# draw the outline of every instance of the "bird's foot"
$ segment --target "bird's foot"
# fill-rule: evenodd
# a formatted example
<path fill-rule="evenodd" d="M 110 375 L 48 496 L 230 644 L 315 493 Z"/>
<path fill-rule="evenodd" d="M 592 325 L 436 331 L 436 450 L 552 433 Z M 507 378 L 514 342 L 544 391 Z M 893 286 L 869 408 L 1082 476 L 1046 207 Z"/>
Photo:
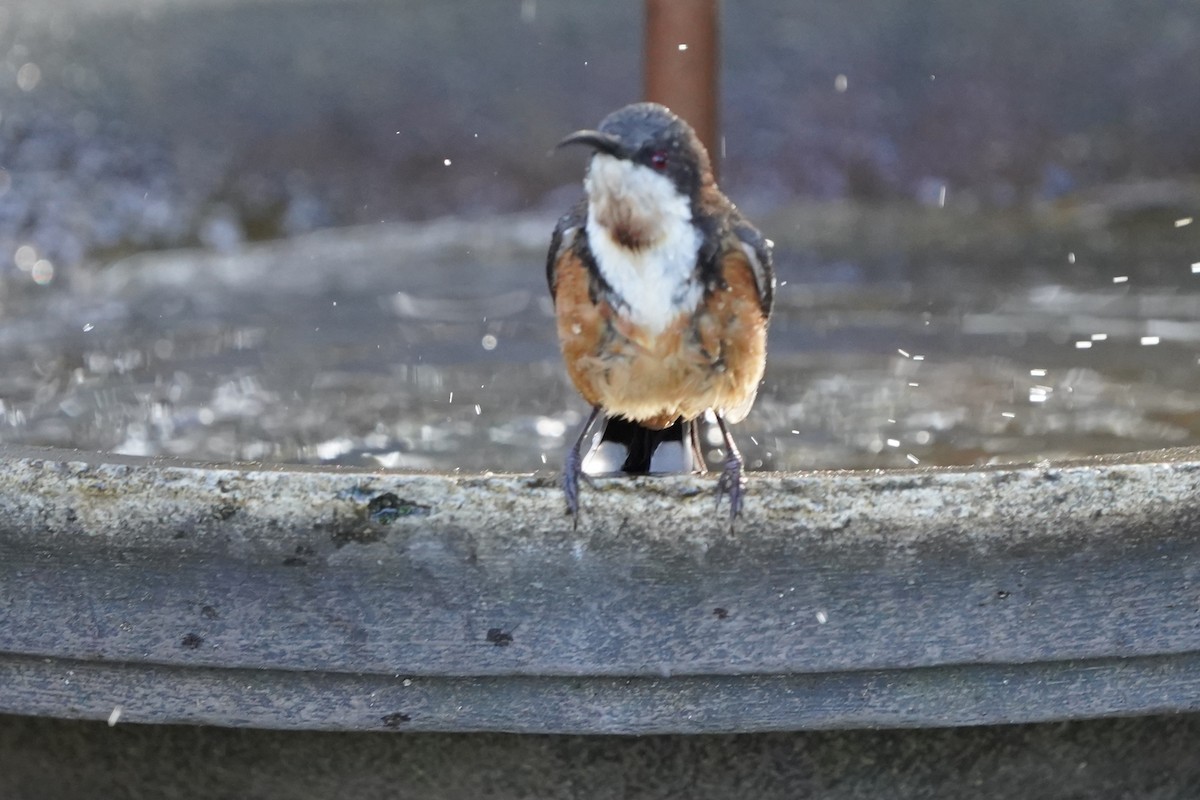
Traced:
<path fill-rule="evenodd" d="M 579 486 L 580 480 L 583 476 L 582 467 L 582 458 L 577 447 L 571 449 L 568 453 L 564 463 L 563 488 L 568 513 L 572 518 L 574 527 L 578 526 L 579 500 Z"/>
<path fill-rule="evenodd" d="M 739 453 L 735 451 L 728 454 L 724 460 L 722 472 L 717 483 L 717 506 L 719 510 L 722 498 L 728 495 L 730 503 L 730 521 L 731 525 L 740 513 L 745 485 L 745 478 L 743 472 L 743 464 Z"/>
<path fill-rule="evenodd" d="M 595 406 L 582 427 L 578 436 L 567 453 L 564 464 L 563 479 L 563 489 L 567 507 L 567 512 L 572 516 L 574 528 L 578 527 L 579 497 L 579 484 L 581 478 L 588 482 L 588 476 L 583 473 L 582 467 L 584 456 L 581 450 L 588 433 L 601 411 L 600 406 Z"/>

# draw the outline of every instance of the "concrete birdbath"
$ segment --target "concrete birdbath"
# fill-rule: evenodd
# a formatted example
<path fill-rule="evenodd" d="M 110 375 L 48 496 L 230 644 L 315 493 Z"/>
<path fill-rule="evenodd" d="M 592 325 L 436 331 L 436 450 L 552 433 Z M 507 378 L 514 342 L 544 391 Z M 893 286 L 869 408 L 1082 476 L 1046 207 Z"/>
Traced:
<path fill-rule="evenodd" d="M 580 165 L 539 160 L 558 137 L 631 99 L 641 70 L 629 16 L 597 4 L 427 4 L 406 14 L 379 0 L 347 4 L 20 0 L 0 21 L 12 46 L 0 125 L 0 443 L 0 713 L 69 718 L 338 731 L 705 732 L 972 725 L 1200 710 L 1200 395 L 1196 382 L 1200 188 L 1183 173 L 1195 160 L 1188 92 L 1186 14 L 1092 15 L 1064 62 L 1060 23 L 1075 11 L 1053 2 L 1006 15 L 979 3 L 863 15 L 743 4 L 725 22 L 729 93 L 722 184 L 777 244 L 779 285 L 766 380 L 753 413 L 735 432 L 751 467 L 744 512 L 733 531 L 713 506 L 713 477 L 601 478 L 585 489 L 578 527 L 564 514 L 556 468 L 581 408 L 559 364 L 542 271 L 548 237 Z M 1026 41 L 1019 65 L 1003 42 Z"/>
<path fill-rule="evenodd" d="M 203 464 L 7 446 L 0 466 L 0 711 L 147 722 L 318 729 L 645 733 L 983 724 L 1197 709 L 1200 674 L 1200 601 L 1196 592 L 1199 452 L 1189 449 L 1021 467 L 752 475 L 745 516 L 733 532 L 712 507 L 712 480 L 698 478 L 601 479 L 585 496 L 581 525 L 573 530 L 553 475 L 452 475 Z"/>

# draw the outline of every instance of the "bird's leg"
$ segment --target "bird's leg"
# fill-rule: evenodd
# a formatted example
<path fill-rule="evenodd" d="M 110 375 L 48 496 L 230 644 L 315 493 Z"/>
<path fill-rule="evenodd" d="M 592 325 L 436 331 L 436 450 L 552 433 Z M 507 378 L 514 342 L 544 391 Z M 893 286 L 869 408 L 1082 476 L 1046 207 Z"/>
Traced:
<path fill-rule="evenodd" d="M 693 471 L 700 474 L 704 474 L 707 470 L 701 438 L 701 420 L 698 419 L 683 423 L 688 429 L 688 445 L 691 449 L 692 456 L 694 463 L 694 467 Z"/>
<path fill-rule="evenodd" d="M 593 407 L 574 442 L 568 451 L 564 462 L 563 489 L 567 505 L 567 511 L 573 518 L 575 526 L 578 522 L 578 504 L 579 482 L 582 472 L 583 455 L 581 451 L 581 447 L 601 411 L 600 405 Z"/>
<path fill-rule="evenodd" d="M 717 504 L 718 508 L 723 497 L 728 494 L 730 502 L 730 517 L 731 523 L 738 515 L 741 509 L 745 480 L 743 473 L 743 459 L 728 429 L 724 419 L 721 415 L 717 414 L 716 419 L 723 438 L 726 450 L 726 454 L 721 475 L 717 485 Z"/>

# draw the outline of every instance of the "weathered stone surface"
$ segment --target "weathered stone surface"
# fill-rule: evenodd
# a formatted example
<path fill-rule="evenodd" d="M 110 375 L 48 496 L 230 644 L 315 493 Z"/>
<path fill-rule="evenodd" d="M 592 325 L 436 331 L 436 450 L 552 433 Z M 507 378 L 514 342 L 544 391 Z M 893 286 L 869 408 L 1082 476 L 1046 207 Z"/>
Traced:
<path fill-rule="evenodd" d="M 125 720 L 291 728 L 620 732 L 679 732 L 976 724 L 1200 709 L 1200 608 L 1196 497 L 1200 450 L 1175 450 L 1074 463 L 968 470 L 752 474 L 745 512 L 734 530 L 713 506 L 713 478 L 598 479 L 585 493 L 578 528 L 564 514 L 555 475 L 440 475 L 183 463 L 48 450 L 4 448 L 0 480 L 0 712 L 104 719 L 119 705 Z"/>

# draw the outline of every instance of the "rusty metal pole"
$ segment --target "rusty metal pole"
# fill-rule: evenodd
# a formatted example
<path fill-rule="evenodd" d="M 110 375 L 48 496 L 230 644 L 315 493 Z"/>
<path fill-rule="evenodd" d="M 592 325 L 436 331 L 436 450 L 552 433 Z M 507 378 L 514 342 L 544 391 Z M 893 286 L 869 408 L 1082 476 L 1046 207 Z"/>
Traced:
<path fill-rule="evenodd" d="M 645 36 L 644 67 L 646 99 L 664 104 L 691 123 L 710 153 L 715 168 L 719 162 L 721 153 L 718 142 L 717 100 L 718 96 L 718 0 L 645 0 Z"/>

